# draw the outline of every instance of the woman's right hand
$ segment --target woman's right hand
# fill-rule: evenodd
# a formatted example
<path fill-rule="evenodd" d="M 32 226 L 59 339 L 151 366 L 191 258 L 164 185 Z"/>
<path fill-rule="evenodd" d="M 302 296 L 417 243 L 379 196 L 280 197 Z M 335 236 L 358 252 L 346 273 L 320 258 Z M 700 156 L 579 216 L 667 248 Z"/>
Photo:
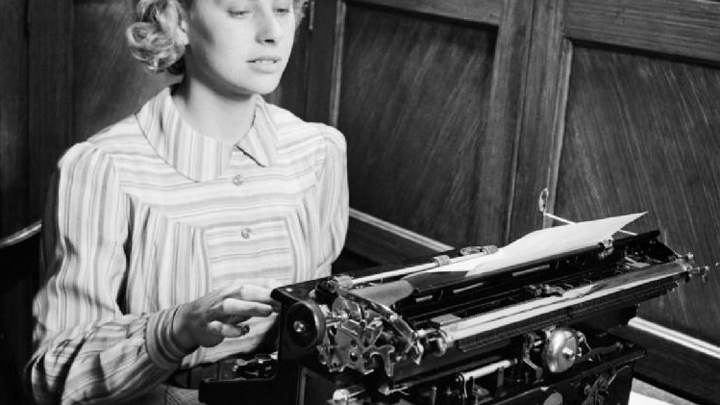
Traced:
<path fill-rule="evenodd" d="M 194 301 L 180 305 L 173 320 L 173 331 L 179 345 L 183 348 L 190 350 L 199 346 L 208 347 L 216 346 L 228 337 L 239 337 L 249 332 L 249 327 L 241 323 L 252 317 L 267 317 L 271 315 L 275 301 L 270 298 L 271 289 L 264 286 L 250 285 L 223 288 L 212 292 Z"/>

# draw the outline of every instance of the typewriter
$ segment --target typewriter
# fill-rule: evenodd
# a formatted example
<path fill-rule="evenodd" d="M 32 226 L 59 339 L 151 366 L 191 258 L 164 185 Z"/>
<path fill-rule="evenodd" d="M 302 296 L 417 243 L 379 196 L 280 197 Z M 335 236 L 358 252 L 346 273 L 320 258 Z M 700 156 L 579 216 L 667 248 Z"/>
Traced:
<path fill-rule="evenodd" d="M 559 227 L 543 230 L 541 237 L 527 237 L 501 250 L 491 246 L 466 248 L 399 266 L 383 266 L 348 275 L 337 275 L 278 288 L 271 294 L 280 304 L 278 352 L 240 362 L 224 377 L 203 381 L 199 393 L 201 402 L 212 404 L 403 404 L 426 405 L 514 404 L 628 404 L 634 362 L 645 354 L 641 347 L 608 333 L 614 327 L 626 324 L 635 315 L 639 303 L 665 294 L 695 276 L 705 277 L 708 267 L 697 267 L 690 255 L 679 255 L 659 241 L 658 231 L 615 239 L 583 237 L 584 241 L 573 243 L 584 230 Z"/>

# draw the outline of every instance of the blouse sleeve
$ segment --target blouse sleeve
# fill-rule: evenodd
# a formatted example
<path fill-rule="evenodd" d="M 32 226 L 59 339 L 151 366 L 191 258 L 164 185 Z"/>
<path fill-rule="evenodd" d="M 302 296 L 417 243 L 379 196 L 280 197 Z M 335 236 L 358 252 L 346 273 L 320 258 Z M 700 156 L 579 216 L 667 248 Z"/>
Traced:
<path fill-rule="evenodd" d="M 87 142 L 71 148 L 61 160 L 51 186 L 44 223 L 45 282 L 35 299 L 33 310 L 35 321 L 33 340 L 35 352 L 25 372 L 37 403 L 92 403 L 123 402 L 139 396 L 155 387 L 172 373 L 186 354 L 171 338 L 172 320 L 175 308 L 151 314 L 137 315 L 124 314 L 116 301 L 122 296 L 123 281 L 126 276 L 126 258 L 124 247 L 128 234 L 128 206 L 109 156 Z"/>
<path fill-rule="evenodd" d="M 319 178 L 320 189 L 319 202 L 320 206 L 321 248 L 322 253 L 320 262 L 316 270 L 315 278 L 330 275 L 332 262 L 339 256 L 344 244 L 348 225 L 349 205 L 349 197 L 347 176 L 346 145 L 344 137 L 337 129 L 325 125 L 321 125 L 325 146 L 320 163 Z"/>

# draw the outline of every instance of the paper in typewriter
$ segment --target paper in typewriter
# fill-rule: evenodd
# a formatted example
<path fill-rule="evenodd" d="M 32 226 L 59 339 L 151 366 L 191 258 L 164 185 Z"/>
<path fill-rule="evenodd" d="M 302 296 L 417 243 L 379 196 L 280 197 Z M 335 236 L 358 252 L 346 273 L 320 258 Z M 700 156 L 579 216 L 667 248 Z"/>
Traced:
<path fill-rule="evenodd" d="M 594 246 L 610 238 L 621 229 L 646 213 L 644 212 L 576 223 L 538 230 L 530 233 L 519 239 L 501 248 L 495 253 L 472 260 L 457 263 L 425 271 L 430 272 L 465 271 L 467 277 L 479 275 L 483 273 L 542 259 Z"/>

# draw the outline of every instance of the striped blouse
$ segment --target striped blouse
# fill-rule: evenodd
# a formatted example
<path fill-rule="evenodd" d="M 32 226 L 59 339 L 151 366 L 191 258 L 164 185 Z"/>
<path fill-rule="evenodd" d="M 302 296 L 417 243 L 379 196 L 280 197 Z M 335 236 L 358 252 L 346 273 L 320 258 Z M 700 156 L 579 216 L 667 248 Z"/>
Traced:
<path fill-rule="evenodd" d="M 135 402 L 177 370 L 254 349 L 274 319 L 249 319 L 251 333 L 238 339 L 227 339 L 218 346 L 184 353 L 170 336 L 172 315 L 179 304 L 199 298 L 214 289 L 234 284 L 252 284 L 270 279 L 285 284 L 327 275 L 343 244 L 347 227 L 348 201 L 344 137 L 334 128 L 320 124 L 306 123 L 285 110 L 266 103 L 258 95 L 253 127 L 236 145 L 226 145 L 195 131 L 179 116 L 167 88 L 135 114 L 68 150 L 58 164 L 44 222 L 45 282 L 34 302 L 36 351 L 26 370 L 38 403 Z"/>

